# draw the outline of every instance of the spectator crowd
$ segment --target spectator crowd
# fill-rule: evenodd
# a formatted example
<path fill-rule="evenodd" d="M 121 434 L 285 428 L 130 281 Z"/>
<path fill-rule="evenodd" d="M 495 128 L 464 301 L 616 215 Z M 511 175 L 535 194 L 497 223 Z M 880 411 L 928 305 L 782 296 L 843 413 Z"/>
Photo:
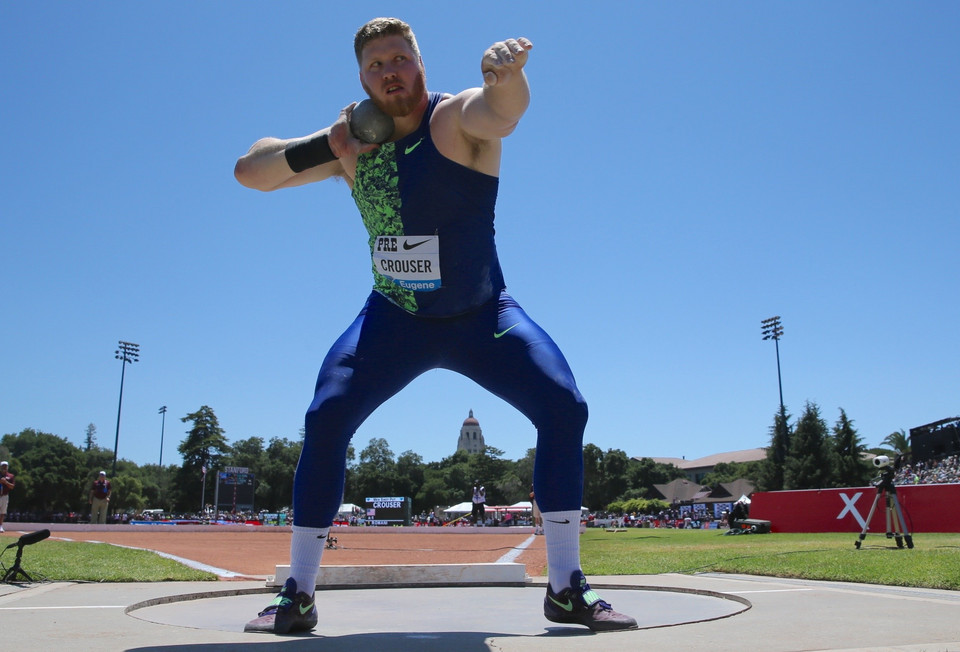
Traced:
<path fill-rule="evenodd" d="M 960 455 L 951 455 L 940 459 L 923 461 L 913 464 L 903 464 L 894 476 L 894 483 L 898 485 L 960 483 Z"/>

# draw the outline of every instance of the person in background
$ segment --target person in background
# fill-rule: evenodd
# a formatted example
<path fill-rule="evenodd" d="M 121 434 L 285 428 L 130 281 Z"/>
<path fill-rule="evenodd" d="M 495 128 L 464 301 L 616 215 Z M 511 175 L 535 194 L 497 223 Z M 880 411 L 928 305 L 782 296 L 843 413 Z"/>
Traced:
<path fill-rule="evenodd" d="M 534 526 L 534 535 L 543 535 L 543 521 L 541 512 L 537 503 L 533 487 L 532 487 L 529 495 L 531 503 L 532 515 Z"/>
<path fill-rule="evenodd" d="M 0 464 L 0 532 L 4 531 L 3 525 L 5 517 L 7 513 L 9 500 L 9 494 L 15 485 L 14 475 L 9 472 L 9 465 L 7 461 L 2 461 Z"/>
<path fill-rule="evenodd" d="M 90 494 L 91 516 L 90 520 L 91 524 L 105 524 L 109 513 L 109 504 L 111 493 L 111 484 L 107 479 L 105 471 L 100 471 L 98 477 L 93 483 Z"/>
<path fill-rule="evenodd" d="M 474 525 L 483 525 L 485 520 L 485 488 L 478 479 L 473 486 L 472 499 L 472 518 Z"/>

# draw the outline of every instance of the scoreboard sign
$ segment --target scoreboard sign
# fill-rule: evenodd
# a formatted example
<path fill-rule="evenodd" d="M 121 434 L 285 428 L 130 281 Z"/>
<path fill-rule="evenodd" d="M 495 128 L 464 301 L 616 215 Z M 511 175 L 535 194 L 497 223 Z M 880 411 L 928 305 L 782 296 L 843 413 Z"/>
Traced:
<path fill-rule="evenodd" d="M 370 524 L 390 526 L 411 524 L 411 499 L 406 497 L 367 497 L 365 501 Z"/>
<path fill-rule="evenodd" d="M 217 482 L 215 494 L 215 503 L 218 510 L 234 512 L 241 511 L 253 511 L 254 505 L 255 483 L 255 475 L 249 472 L 249 467 L 226 467 L 217 473 Z"/>

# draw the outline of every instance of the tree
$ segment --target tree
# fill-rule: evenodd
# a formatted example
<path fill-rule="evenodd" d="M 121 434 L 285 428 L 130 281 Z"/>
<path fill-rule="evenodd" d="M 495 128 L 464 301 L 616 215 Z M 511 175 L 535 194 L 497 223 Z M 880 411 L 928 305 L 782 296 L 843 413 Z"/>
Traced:
<path fill-rule="evenodd" d="M 131 473 L 122 473 L 111 480 L 111 490 L 110 513 L 126 512 L 132 514 L 136 514 L 147 508 L 147 500 L 144 495 L 143 483 Z"/>
<path fill-rule="evenodd" d="M 869 483 L 873 471 L 863 457 L 864 447 L 861 438 L 853 426 L 853 422 L 847 416 L 844 410 L 840 407 L 840 415 L 833 429 L 833 440 L 838 462 L 836 480 L 837 486 L 863 486 Z"/>
<path fill-rule="evenodd" d="M 397 480 L 395 496 L 414 498 L 417 495 L 424 481 L 424 464 L 422 456 L 412 451 L 408 450 L 398 456 L 396 464 L 396 474 Z"/>
<path fill-rule="evenodd" d="M 430 463 L 424 470 L 424 481 L 414 498 L 413 508 L 415 513 L 419 513 L 423 511 L 432 511 L 437 508 L 444 508 L 462 501 L 462 494 L 460 489 L 451 488 L 448 484 L 448 475 L 446 470 L 439 468 L 439 463 Z"/>
<path fill-rule="evenodd" d="M 207 406 L 202 406 L 198 411 L 187 415 L 180 420 L 185 423 L 193 422 L 192 428 L 187 432 L 187 436 L 178 447 L 178 451 L 183 456 L 184 466 L 198 470 L 205 465 L 208 469 L 219 466 L 223 456 L 230 452 L 230 447 L 225 437 L 225 432 L 219 425 L 218 420 L 213 410 Z"/>
<path fill-rule="evenodd" d="M 593 509 L 599 509 L 608 502 L 604 500 L 605 493 L 603 487 L 603 451 L 597 446 L 589 442 L 583 447 L 584 481 L 583 500 L 585 505 Z"/>
<path fill-rule="evenodd" d="M 234 442 L 231 446 L 231 450 L 225 461 L 227 466 L 245 467 L 250 468 L 251 472 L 263 462 L 264 448 L 264 441 L 262 437 L 254 436 L 247 439 Z"/>
<path fill-rule="evenodd" d="M 272 437 L 265 447 L 263 437 L 255 436 L 234 443 L 229 452 L 222 460 L 223 466 L 247 467 L 255 480 L 254 499 L 254 508 L 263 511 L 275 512 L 291 506 L 294 473 L 303 445 L 302 437 L 295 442 L 286 438 Z"/>
<path fill-rule="evenodd" d="M 470 477 L 468 490 L 472 491 L 473 482 L 479 481 L 486 489 L 486 505 L 499 505 L 506 503 L 505 488 L 508 492 L 517 490 L 514 484 L 505 478 L 512 469 L 510 463 L 502 459 L 503 451 L 491 446 L 486 446 L 482 452 L 478 453 L 467 454 L 467 472 Z"/>
<path fill-rule="evenodd" d="M 82 451 L 64 438 L 28 428 L 17 434 L 4 435 L 0 442 L 9 452 L 11 471 L 16 475 L 17 509 L 23 512 L 33 512 L 41 516 L 47 516 L 55 512 L 86 511 L 88 488 Z"/>
<path fill-rule="evenodd" d="M 91 423 L 86 427 L 84 452 L 88 452 L 97 446 L 96 441 L 96 432 L 97 430 L 95 424 Z"/>
<path fill-rule="evenodd" d="M 258 486 L 263 491 L 258 491 L 257 498 L 261 507 L 270 511 L 277 511 L 292 504 L 294 476 L 296 467 L 303 445 L 303 438 L 293 441 L 286 438 L 273 437 L 269 442 L 265 450 L 263 463 L 258 467 L 250 467 L 256 469 Z"/>
<path fill-rule="evenodd" d="M 452 455 L 437 462 L 428 463 L 424 470 L 424 480 L 414 500 L 414 511 L 419 512 L 448 506 L 470 499 L 472 484 L 476 478 L 471 468 L 470 458 L 480 454 L 470 454 L 463 450 L 459 450 Z"/>
<path fill-rule="evenodd" d="M 629 498 L 649 496 L 655 484 L 665 484 L 677 478 L 685 477 L 685 471 L 671 464 L 665 464 L 657 462 L 650 458 L 642 458 L 638 460 L 632 458 L 627 472 L 630 488 L 627 494 L 636 494 L 636 496 L 630 495 Z"/>
<path fill-rule="evenodd" d="M 630 486 L 628 476 L 629 458 L 624 451 L 617 449 L 610 449 L 604 454 L 602 463 L 603 483 L 603 500 L 599 503 L 603 505 L 624 494 Z"/>
<path fill-rule="evenodd" d="M 882 440 L 881 445 L 886 445 L 893 449 L 896 454 L 908 457 L 911 451 L 910 441 L 905 431 L 901 429 L 890 434 Z"/>
<path fill-rule="evenodd" d="M 803 489 L 824 488 L 834 486 L 837 462 L 826 422 L 821 417 L 819 407 L 814 403 L 807 401 L 804 411 L 791 437 L 791 445 L 784 469 L 784 489 Z"/>
<path fill-rule="evenodd" d="M 757 460 L 759 461 L 742 462 L 722 462 L 715 465 L 711 472 L 702 479 L 702 485 L 709 486 L 714 488 L 723 483 L 732 482 L 739 479 L 747 479 L 756 487 L 763 470 L 766 461 Z"/>
<path fill-rule="evenodd" d="M 785 488 L 784 473 L 787 458 L 789 453 L 791 441 L 791 428 L 789 424 L 789 417 L 783 405 L 775 416 L 774 425 L 770 428 L 771 442 L 766 451 L 766 459 L 759 472 L 757 488 L 764 491 L 778 491 Z"/>
<path fill-rule="evenodd" d="M 178 447 L 178 452 L 182 455 L 184 462 L 178 474 L 178 493 L 176 497 L 178 509 L 191 509 L 191 504 L 195 506 L 205 501 L 206 497 L 199 501 L 204 473 L 220 467 L 222 457 L 230 452 L 230 447 L 226 440 L 224 430 L 220 427 L 214 411 L 209 406 L 202 406 L 199 410 L 180 419 L 183 423 L 192 422 L 193 426 L 187 432 L 187 436 Z"/>
<path fill-rule="evenodd" d="M 174 505 L 174 498 L 171 493 L 170 488 L 179 468 L 171 464 L 165 467 L 154 464 L 147 464 L 136 469 L 136 476 L 142 487 L 141 492 L 143 499 L 143 508 L 162 509 L 168 512 L 173 511 Z"/>
<path fill-rule="evenodd" d="M 362 504 L 365 497 L 396 496 L 397 474 L 395 457 L 386 440 L 382 438 L 372 438 L 369 442 L 367 447 L 361 451 L 355 473 L 356 479 L 354 492 L 349 501 Z"/>
<path fill-rule="evenodd" d="M 524 457 L 516 461 L 514 465 L 514 471 L 523 486 L 527 488 L 527 495 L 520 500 L 529 500 L 529 491 L 533 484 L 533 480 L 536 452 L 536 448 L 528 448 Z"/>

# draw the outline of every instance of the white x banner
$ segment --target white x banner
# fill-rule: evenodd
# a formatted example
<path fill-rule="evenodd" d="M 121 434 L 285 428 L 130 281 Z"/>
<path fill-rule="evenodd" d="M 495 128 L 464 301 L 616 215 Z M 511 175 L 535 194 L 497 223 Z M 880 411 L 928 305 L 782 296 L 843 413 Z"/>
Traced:
<path fill-rule="evenodd" d="M 862 529 L 867 524 L 856 508 L 855 504 L 859 498 L 863 495 L 863 492 L 857 492 L 852 497 L 848 497 L 845 493 L 841 492 L 838 494 L 846 505 L 837 517 L 837 521 L 841 519 L 849 512 L 853 516 Z"/>

